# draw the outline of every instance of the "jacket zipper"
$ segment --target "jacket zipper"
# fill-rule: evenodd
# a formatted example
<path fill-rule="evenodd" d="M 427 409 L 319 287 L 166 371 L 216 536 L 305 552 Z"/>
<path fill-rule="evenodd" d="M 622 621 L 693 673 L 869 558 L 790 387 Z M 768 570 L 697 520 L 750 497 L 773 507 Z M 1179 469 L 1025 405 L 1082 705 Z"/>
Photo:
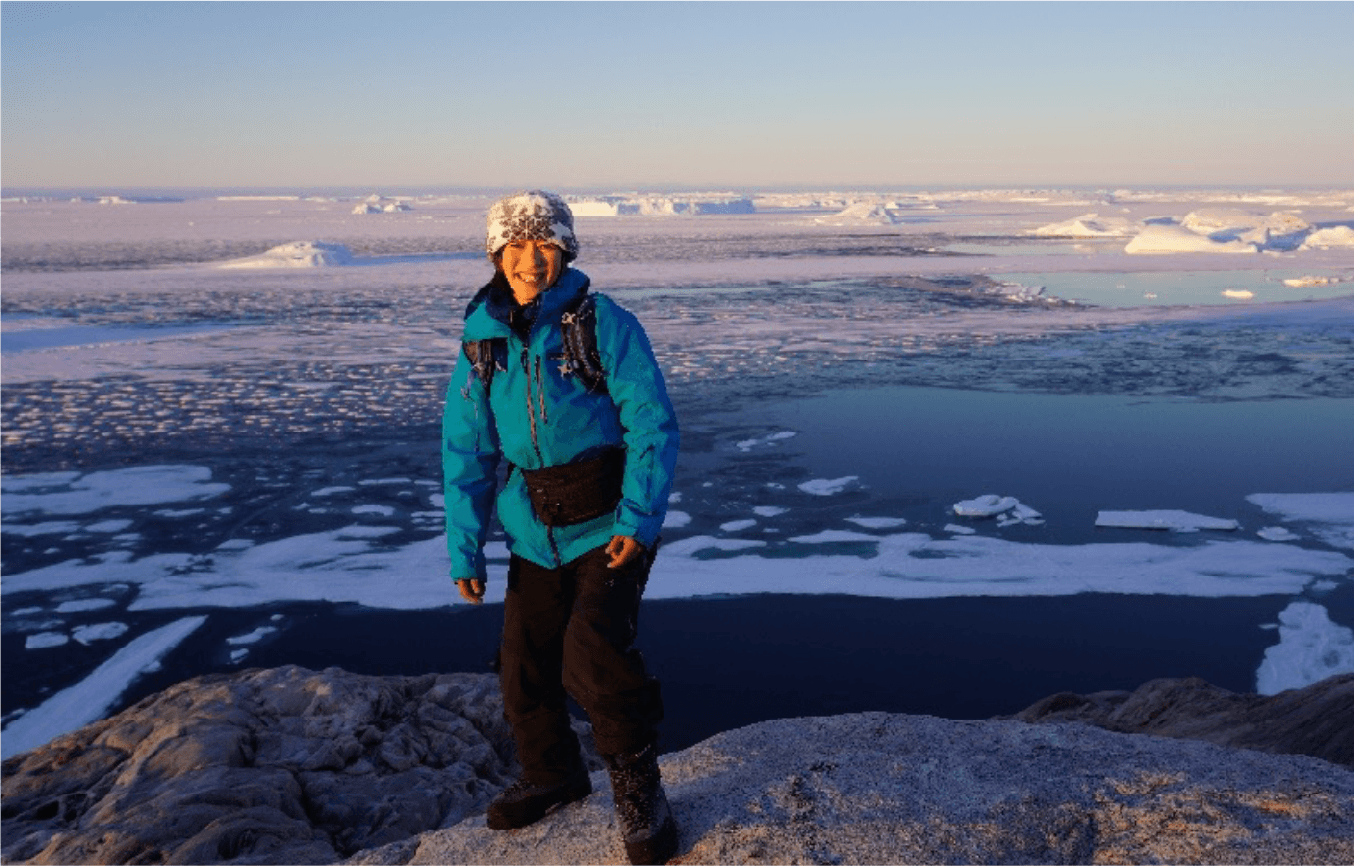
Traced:
<path fill-rule="evenodd" d="M 533 381 L 530 351 L 528 347 L 524 347 L 521 356 L 521 363 L 527 379 L 526 396 L 532 442 L 540 466 L 544 467 L 544 459 L 539 445 L 536 415 L 536 404 L 533 399 Z M 545 526 L 547 537 L 556 568 L 560 567 L 563 563 L 554 535 L 553 527 Z M 544 384 L 540 380 L 540 359 L 538 358 L 535 366 L 536 370 L 538 398 L 543 417 L 545 413 L 544 392 Z"/>
<path fill-rule="evenodd" d="M 524 347 L 521 354 L 521 364 L 527 380 L 526 391 L 526 398 L 529 417 L 530 433 L 534 450 L 540 465 L 544 467 L 544 458 L 539 445 L 536 409 L 533 392 L 533 385 L 532 368 L 529 348 Z"/>

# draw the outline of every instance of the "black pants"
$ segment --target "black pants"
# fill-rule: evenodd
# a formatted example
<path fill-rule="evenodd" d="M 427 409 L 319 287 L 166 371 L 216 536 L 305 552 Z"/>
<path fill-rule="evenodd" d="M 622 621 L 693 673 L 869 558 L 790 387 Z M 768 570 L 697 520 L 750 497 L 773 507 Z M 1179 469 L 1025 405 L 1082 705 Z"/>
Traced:
<path fill-rule="evenodd" d="M 598 548 L 559 568 L 548 569 L 514 555 L 510 561 L 505 602 L 505 622 L 500 657 L 500 678 L 507 719 L 512 726 L 523 771 L 530 780 L 547 785 L 560 780 L 578 765 L 579 750 L 566 705 L 566 691 L 587 712 L 598 751 L 604 755 L 634 754 L 655 741 L 663 710 L 658 681 L 648 676 L 639 651 L 634 648 L 639 604 L 653 559 L 644 554 L 622 569 L 610 569 L 605 548 Z"/>

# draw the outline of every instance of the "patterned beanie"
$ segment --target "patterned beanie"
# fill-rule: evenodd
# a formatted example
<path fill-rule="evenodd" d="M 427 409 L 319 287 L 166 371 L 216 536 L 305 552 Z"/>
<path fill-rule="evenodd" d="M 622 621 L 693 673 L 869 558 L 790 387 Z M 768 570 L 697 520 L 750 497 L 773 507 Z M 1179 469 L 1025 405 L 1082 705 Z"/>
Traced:
<path fill-rule="evenodd" d="M 487 220 L 486 252 L 491 259 L 508 243 L 523 240 L 538 240 L 551 242 L 565 252 L 567 261 L 572 261 L 578 254 L 578 243 L 573 231 L 573 215 L 564 199 L 553 193 L 541 190 L 531 190 L 509 195 L 495 202 L 489 210 Z"/>

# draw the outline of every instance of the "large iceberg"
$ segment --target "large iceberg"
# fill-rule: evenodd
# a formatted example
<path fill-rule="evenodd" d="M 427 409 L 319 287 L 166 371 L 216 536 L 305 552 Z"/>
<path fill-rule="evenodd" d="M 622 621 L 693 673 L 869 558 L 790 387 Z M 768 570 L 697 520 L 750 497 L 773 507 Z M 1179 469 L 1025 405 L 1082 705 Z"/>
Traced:
<path fill-rule="evenodd" d="M 1304 249 L 1319 248 L 1348 247 L 1355 246 L 1355 229 L 1347 225 L 1338 225 L 1315 230 L 1307 236 L 1302 245 Z"/>
<path fill-rule="evenodd" d="M 1320 231 L 1296 212 L 1280 211 L 1264 214 L 1229 208 L 1206 208 L 1192 211 L 1177 221 L 1152 221 L 1125 247 L 1125 252 L 1142 254 L 1188 252 L 1247 253 L 1261 251 L 1290 251 L 1318 246 L 1342 246 L 1342 232 L 1324 230 L 1316 242 L 1310 242 Z"/>
<path fill-rule="evenodd" d="M 1162 224 L 1149 224 L 1125 246 L 1124 251 L 1129 254 L 1160 254 L 1192 252 L 1255 254 L 1258 250 L 1254 244 L 1236 240 L 1215 240 L 1207 235 L 1202 235 L 1180 225 Z"/>

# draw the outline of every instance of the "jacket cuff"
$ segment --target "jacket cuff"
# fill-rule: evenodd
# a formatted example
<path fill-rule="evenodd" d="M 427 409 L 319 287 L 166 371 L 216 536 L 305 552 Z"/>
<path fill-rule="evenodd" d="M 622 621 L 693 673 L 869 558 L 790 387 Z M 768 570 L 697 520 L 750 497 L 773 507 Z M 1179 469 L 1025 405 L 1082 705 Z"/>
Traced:
<path fill-rule="evenodd" d="M 662 521 L 646 520 L 637 522 L 633 520 L 633 515 L 622 515 L 614 524 L 614 534 L 631 537 L 638 541 L 648 549 L 652 549 L 662 527 Z"/>

